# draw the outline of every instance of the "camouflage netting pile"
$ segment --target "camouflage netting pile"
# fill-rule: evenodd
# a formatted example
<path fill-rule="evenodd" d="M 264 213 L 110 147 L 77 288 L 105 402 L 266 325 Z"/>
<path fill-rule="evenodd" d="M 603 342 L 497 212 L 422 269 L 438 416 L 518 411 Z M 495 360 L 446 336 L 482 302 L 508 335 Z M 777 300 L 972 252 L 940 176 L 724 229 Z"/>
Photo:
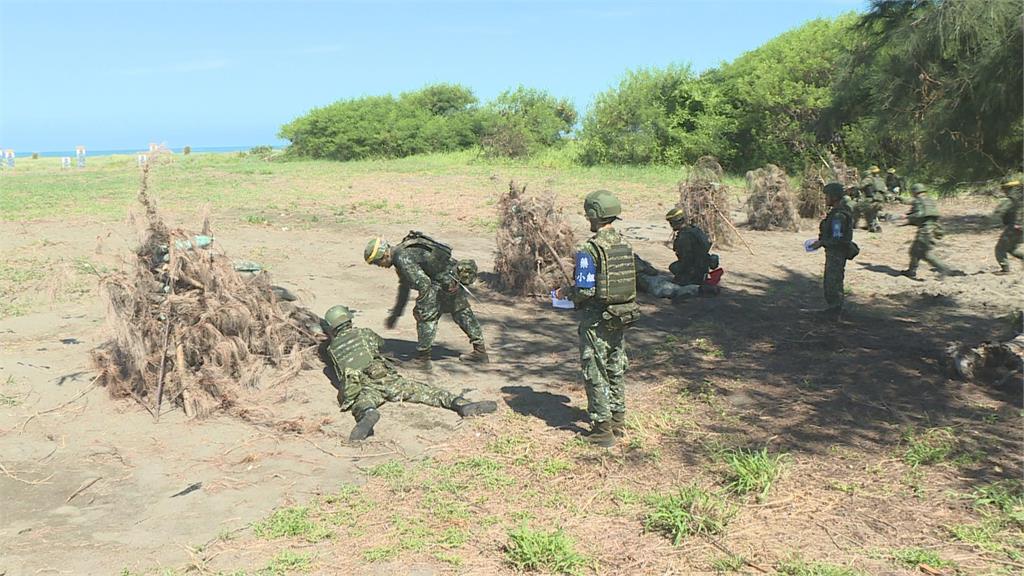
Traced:
<path fill-rule="evenodd" d="M 497 205 L 499 226 L 496 237 L 497 249 L 495 268 L 497 288 L 506 292 L 519 295 L 534 294 L 546 294 L 551 287 L 567 285 L 566 273 L 571 277 L 573 266 L 572 257 L 575 246 L 574 234 L 570 225 L 566 222 L 560 209 L 555 208 L 553 194 L 543 199 L 525 195 L 525 186 L 519 186 L 514 181 L 509 184 L 509 191 L 501 197 Z"/>
<path fill-rule="evenodd" d="M 683 209 L 689 220 L 703 230 L 715 245 L 731 245 L 735 237 L 735 233 L 726 221 L 730 212 L 729 189 L 723 182 L 723 170 L 715 157 L 705 156 L 699 159 L 690 172 L 686 180 L 678 183 L 679 201 L 677 206 Z"/>
<path fill-rule="evenodd" d="M 786 173 L 776 165 L 768 164 L 763 168 L 746 172 L 746 183 L 748 191 L 747 209 L 748 221 L 751 228 L 757 230 L 778 230 L 799 231 L 800 221 Z"/>
<path fill-rule="evenodd" d="M 246 417 L 261 409 L 245 401 L 247 393 L 254 392 L 263 373 L 271 368 L 278 383 L 313 365 L 316 352 L 319 318 L 307 310 L 277 299 L 266 271 L 244 278 L 225 255 L 209 247 L 201 247 L 202 239 L 189 232 L 168 229 L 146 192 L 146 169 L 138 200 L 146 210 L 133 272 L 111 274 L 102 279 L 101 288 L 106 300 L 111 338 L 92 352 L 92 361 L 100 372 L 99 381 L 113 397 L 132 397 L 151 410 L 158 404 L 181 406 L 189 417 L 203 417 L 222 409 Z M 208 222 L 204 222 L 203 235 L 209 235 Z"/>
<path fill-rule="evenodd" d="M 804 218 L 820 218 L 826 213 L 825 199 L 822 191 L 825 184 L 834 181 L 840 182 L 845 187 L 859 184 L 859 178 L 857 168 L 847 166 L 844 162 L 830 153 L 828 157 L 829 167 L 822 164 L 811 164 L 805 169 L 798 199 L 798 214 Z"/>

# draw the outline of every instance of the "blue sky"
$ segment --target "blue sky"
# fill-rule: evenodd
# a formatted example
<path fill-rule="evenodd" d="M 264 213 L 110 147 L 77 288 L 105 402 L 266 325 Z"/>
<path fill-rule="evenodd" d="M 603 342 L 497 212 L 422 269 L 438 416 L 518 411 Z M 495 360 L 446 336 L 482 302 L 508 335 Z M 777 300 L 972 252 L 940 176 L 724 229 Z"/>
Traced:
<path fill-rule="evenodd" d="M 93 150 L 145 147 L 148 142 L 161 142 L 173 147 L 276 144 L 279 126 L 311 109 L 341 99 L 414 90 L 436 81 L 467 84 L 482 101 L 520 84 L 574 100 L 582 115 L 596 94 L 616 85 L 626 70 L 688 62 L 699 71 L 729 60 L 806 21 L 866 8 L 866 0 L 751 0 L 622 2 L 569 0 L 503 2 L 477 1 L 418 2 L 240 1 L 201 2 L 0 0 L 0 146 L 23 152 L 71 149 L 80 143 Z"/>

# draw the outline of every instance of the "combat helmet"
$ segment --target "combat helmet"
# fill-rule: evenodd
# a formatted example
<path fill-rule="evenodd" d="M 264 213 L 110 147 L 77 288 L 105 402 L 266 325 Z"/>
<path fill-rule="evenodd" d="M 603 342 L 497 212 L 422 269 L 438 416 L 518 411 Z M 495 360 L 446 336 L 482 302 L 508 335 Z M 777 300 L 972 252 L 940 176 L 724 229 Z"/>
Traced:
<path fill-rule="evenodd" d="M 927 187 L 922 183 L 916 183 L 912 185 L 911 190 L 910 190 L 912 194 L 916 195 L 927 191 Z"/>
<path fill-rule="evenodd" d="M 830 182 L 824 186 L 823 191 L 827 198 L 841 198 L 845 193 L 844 187 L 841 183 L 833 181 L 834 182 Z"/>
<path fill-rule="evenodd" d="M 876 174 L 880 173 L 880 169 L 877 165 L 873 165 L 869 167 L 868 172 L 872 174 Z"/>
<path fill-rule="evenodd" d="M 1021 187 L 1022 183 L 1021 179 L 1018 177 L 1012 177 L 1004 180 L 1001 184 L 1001 188 L 1005 191 L 1009 191 L 1015 188 Z"/>
<path fill-rule="evenodd" d="M 887 171 L 888 174 L 896 174 L 896 169 L 892 167 L 890 167 Z"/>
<path fill-rule="evenodd" d="M 324 319 L 330 328 L 334 330 L 343 325 L 351 323 L 353 315 L 350 309 L 342 305 L 335 305 L 328 309 L 325 314 Z"/>
<path fill-rule="evenodd" d="M 382 258 L 390 247 L 389 243 L 384 239 L 380 237 L 376 237 L 368 242 L 364 250 L 364 259 L 367 264 L 373 264 Z"/>
<path fill-rule="evenodd" d="M 587 218 L 591 221 L 613 219 L 617 217 L 621 214 L 621 204 L 617 197 L 612 193 L 606 190 L 598 190 L 588 194 L 585 198 L 584 205 L 584 211 Z"/>
<path fill-rule="evenodd" d="M 675 207 L 666 212 L 665 219 L 670 223 L 677 223 L 685 218 L 685 211 L 680 207 Z"/>

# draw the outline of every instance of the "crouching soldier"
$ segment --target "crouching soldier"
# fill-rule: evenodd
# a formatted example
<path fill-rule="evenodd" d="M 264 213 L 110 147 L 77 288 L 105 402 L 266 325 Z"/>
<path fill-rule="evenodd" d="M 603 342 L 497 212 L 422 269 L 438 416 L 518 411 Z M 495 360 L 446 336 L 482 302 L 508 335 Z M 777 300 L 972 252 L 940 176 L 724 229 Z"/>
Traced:
<path fill-rule="evenodd" d="M 338 390 L 338 401 L 343 411 L 350 409 L 357 422 L 350 434 L 349 441 L 360 441 L 371 435 L 380 417 L 377 408 L 386 402 L 411 402 L 453 410 L 462 417 L 467 417 L 496 412 L 496 401 L 471 402 L 450 392 L 432 385 L 407 379 L 398 373 L 389 361 L 379 353 L 383 339 L 370 329 L 353 327 L 352 323 L 353 315 L 346 306 L 337 305 L 326 311 L 325 320 L 329 330 L 329 341 L 325 352 L 336 376 L 335 385 Z"/>
<path fill-rule="evenodd" d="M 469 339 L 473 349 L 471 353 L 461 355 L 460 359 L 467 362 L 488 363 L 489 359 L 481 327 L 470 306 L 466 285 L 475 281 L 477 270 L 474 260 L 454 260 L 449 246 L 413 230 L 398 245 L 392 246 L 381 237 L 370 241 L 363 252 L 366 263 L 386 268 L 395 267 L 399 280 L 399 288 L 395 305 L 386 321 L 386 326 L 392 329 L 403 312 L 412 288 L 417 291 L 413 314 L 416 321 L 418 338 L 416 364 L 421 368 L 430 370 L 431 364 L 431 348 L 436 335 L 438 321 L 443 314 L 449 313 Z"/>

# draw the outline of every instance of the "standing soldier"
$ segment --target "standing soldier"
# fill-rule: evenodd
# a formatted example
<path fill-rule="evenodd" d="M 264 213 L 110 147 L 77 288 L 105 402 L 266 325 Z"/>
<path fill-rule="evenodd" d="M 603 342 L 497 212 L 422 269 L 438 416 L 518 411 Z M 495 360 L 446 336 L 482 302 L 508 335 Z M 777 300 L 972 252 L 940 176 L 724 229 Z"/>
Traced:
<path fill-rule="evenodd" d="M 386 268 L 394 266 L 399 278 L 399 289 L 395 305 L 386 321 L 386 327 L 393 328 L 404 311 L 412 288 L 418 292 L 413 312 L 417 325 L 418 340 L 416 362 L 420 368 L 429 370 L 431 366 L 431 348 L 436 335 L 438 321 L 443 313 L 450 313 L 456 323 L 468 337 L 473 348 L 472 353 L 459 356 L 462 361 L 485 363 L 489 361 L 481 328 L 467 300 L 468 285 L 475 281 L 477 269 L 473 260 L 453 260 L 451 247 L 413 230 L 397 246 L 390 246 L 384 238 L 376 238 L 370 241 L 363 252 L 366 263 Z"/>
<path fill-rule="evenodd" d="M 555 296 L 571 298 L 580 311 L 578 331 L 581 368 L 588 399 L 588 412 L 591 423 L 590 442 L 606 448 L 614 445 L 616 437 L 624 434 L 625 408 L 625 385 L 624 378 L 627 362 L 623 330 L 639 318 L 639 308 L 636 302 L 636 274 L 632 248 L 612 225 L 621 212 L 621 203 L 610 191 L 598 190 L 587 195 L 584 202 L 584 210 L 594 236 L 579 246 L 576 253 L 574 286 L 559 289 Z"/>
<path fill-rule="evenodd" d="M 913 198 L 911 210 L 907 213 L 907 223 L 917 227 L 917 232 L 914 240 L 910 248 L 910 262 L 908 268 L 901 273 L 910 278 L 915 278 L 919 262 L 923 260 L 929 263 L 943 276 L 964 276 L 962 271 L 949 269 L 935 254 L 934 249 L 938 239 L 942 238 L 943 232 L 939 219 L 939 212 L 935 200 L 926 195 L 927 189 L 924 184 L 917 183 L 912 186 L 911 191 Z"/>
<path fill-rule="evenodd" d="M 710 270 L 718 267 L 717 262 L 712 265 L 712 257 L 709 253 L 712 244 L 703 230 L 692 223 L 687 222 L 682 208 L 677 207 L 670 210 L 666 215 L 666 219 L 674 232 L 673 247 L 677 260 L 668 267 L 673 275 L 675 284 L 703 286 Z"/>
<path fill-rule="evenodd" d="M 824 295 L 827 306 L 823 313 L 838 320 L 843 308 L 845 266 L 847 260 L 853 258 L 859 253 L 859 249 L 853 241 L 853 214 L 849 198 L 845 196 L 842 184 L 832 181 L 824 187 L 826 203 L 830 210 L 820 223 L 818 239 L 810 245 L 813 250 L 824 247 L 826 256 L 823 281 Z"/>
<path fill-rule="evenodd" d="M 1003 231 L 999 238 L 995 247 L 995 257 L 1001 269 L 995 274 L 1007 274 L 1011 271 L 1007 256 L 1012 255 L 1019 259 L 1024 260 L 1024 253 L 1021 249 L 1022 240 L 1024 240 L 1024 228 L 1022 228 L 1022 219 L 1024 219 L 1024 188 L 1019 177 L 1005 181 L 1001 186 L 1006 196 L 1000 203 L 996 210 L 996 217 L 1000 219 L 1003 226 Z"/>
<path fill-rule="evenodd" d="M 373 428 L 381 417 L 377 409 L 386 402 L 409 402 L 450 409 L 464 418 L 493 412 L 497 409 L 494 401 L 471 402 L 446 390 L 428 384 L 412 381 L 401 376 L 380 352 L 383 339 L 370 329 L 352 327 L 352 312 L 345 306 L 338 305 L 330 308 L 325 314 L 325 320 L 329 328 L 329 341 L 326 348 L 326 360 L 334 371 L 332 380 L 338 391 L 338 401 L 342 411 L 350 409 L 357 423 L 350 434 L 349 441 L 363 440 L 373 433 Z"/>

